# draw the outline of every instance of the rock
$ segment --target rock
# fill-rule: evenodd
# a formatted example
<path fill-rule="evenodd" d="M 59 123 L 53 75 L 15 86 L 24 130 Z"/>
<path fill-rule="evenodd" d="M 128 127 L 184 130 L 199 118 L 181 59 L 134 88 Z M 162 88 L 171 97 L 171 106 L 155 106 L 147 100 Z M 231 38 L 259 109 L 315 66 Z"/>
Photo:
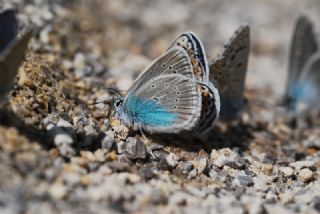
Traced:
<path fill-rule="evenodd" d="M 128 158 L 131 160 L 141 159 L 145 159 L 146 157 L 146 147 L 144 143 L 136 138 L 132 137 L 129 137 L 125 143 L 124 146 L 124 152 L 127 158 Z"/>
<path fill-rule="evenodd" d="M 126 140 L 128 136 L 129 129 L 125 126 L 121 125 L 118 125 L 114 127 L 113 126 L 114 138 L 116 138 L 120 140 Z"/>
<path fill-rule="evenodd" d="M 254 188 L 255 191 L 267 192 L 269 189 L 269 188 L 267 184 L 268 181 L 267 180 L 266 176 L 258 176 L 253 178 Z"/>
<path fill-rule="evenodd" d="M 245 175 L 240 175 L 236 176 L 236 177 L 234 181 L 236 185 L 241 186 L 249 186 L 253 185 L 254 182 L 252 177 Z"/>
<path fill-rule="evenodd" d="M 216 150 L 212 150 L 210 157 L 213 162 L 214 165 L 220 168 L 221 168 L 225 165 L 227 165 L 233 168 L 241 168 L 244 166 L 244 162 L 237 153 L 234 152 L 228 148 L 224 149 L 222 149 L 218 151 Z"/>
<path fill-rule="evenodd" d="M 206 158 L 200 158 L 200 160 L 194 161 L 192 161 L 194 168 L 198 170 L 198 173 L 202 174 L 203 173 L 207 170 L 208 166 L 208 159 Z"/>
<path fill-rule="evenodd" d="M 187 186 L 186 189 L 188 192 L 194 196 L 198 197 L 199 198 L 205 198 L 207 196 L 206 192 L 199 189 L 193 186 Z"/>
<path fill-rule="evenodd" d="M 289 165 L 297 170 L 299 170 L 303 168 L 310 168 L 315 167 L 315 161 L 310 161 L 307 160 L 303 161 L 299 161 L 292 163 L 289 164 Z"/>
<path fill-rule="evenodd" d="M 59 200 L 63 199 L 66 195 L 67 194 L 67 190 L 65 186 L 61 183 L 56 183 L 52 185 L 51 184 L 49 191 L 50 194 L 54 199 Z"/>
<path fill-rule="evenodd" d="M 151 193 L 150 197 L 150 201 L 154 204 L 166 204 L 168 199 L 167 198 L 167 197 L 164 192 L 158 189 L 153 189 L 153 191 Z"/>
<path fill-rule="evenodd" d="M 194 204 L 198 201 L 197 198 L 191 195 L 181 191 L 176 191 L 178 192 L 174 192 L 169 198 L 169 204 L 182 205 L 190 205 Z"/>
<path fill-rule="evenodd" d="M 263 174 L 267 175 L 271 175 L 273 170 L 273 166 L 272 164 L 257 162 L 259 161 L 253 161 L 252 166 L 253 171 L 257 174 L 263 173 Z"/>
<path fill-rule="evenodd" d="M 289 191 L 285 191 L 287 192 L 281 193 L 279 194 L 279 198 L 282 204 L 288 204 L 294 202 L 294 195 Z"/>
<path fill-rule="evenodd" d="M 189 162 L 183 162 L 182 165 L 182 173 L 187 174 L 194 168 L 192 164 Z"/>
<path fill-rule="evenodd" d="M 149 180 L 156 177 L 158 173 L 156 169 L 152 168 L 147 168 L 141 171 L 143 172 L 141 172 L 142 176 L 146 179 Z"/>
<path fill-rule="evenodd" d="M 121 141 L 117 142 L 116 146 L 116 150 L 118 154 L 120 154 L 124 153 L 125 149 L 125 142 L 124 141 Z"/>
<path fill-rule="evenodd" d="M 179 158 L 178 156 L 173 153 L 169 153 L 166 157 L 166 162 L 168 165 L 168 166 L 173 168 L 177 166 Z"/>
<path fill-rule="evenodd" d="M 58 128 L 58 129 L 53 130 L 56 132 L 54 137 L 54 141 L 53 139 L 55 145 L 59 147 L 59 146 L 66 145 L 64 144 L 70 145 L 74 143 L 74 141 L 71 135 L 67 133 L 66 133 L 61 129 Z"/>
<path fill-rule="evenodd" d="M 270 203 L 273 203 L 277 201 L 278 199 L 278 197 L 275 190 L 273 189 L 271 189 L 267 192 L 266 197 L 266 201 Z"/>
<path fill-rule="evenodd" d="M 105 135 L 102 140 L 101 143 L 101 148 L 103 149 L 107 149 L 105 150 L 110 151 L 112 148 L 114 144 L 115 143 L 114 138 L 111 137 L 107 135 Z"/>
<path fill-rule="evenodd" d="M 211 178 L 217 183 L 224 182 L 226 181 L 226 177 L 225 174 L 220 171 L 219 171 L 216 169 L 212 168 L 209 173 L 210 178 Z"/>
<path fill-rule="evenodd" d="M 284 176 L 288 178 L 288 177 L 292 177 L 294 173 L 294 170 L 290 167 L 280 167 L 279 170 L 282 174 L 283 173 Z"/>
<path fill-rule="evenodd" d="M 188 175 L 188 179 L 192 179 L 196 177 L 198 173 L 197 170 L 198 169 L 194 169 L 190 171 Z"/>
<path fill-rule="evenodd" d="M 244 205 L 246 209 L 247 212 L 243 212 L 245 213 L 256 214 L 267 214 L 267 212 L 263 204 L 263 200 L 257 197 L 250 196 L 246 195 L 245 194 L 242 198 L 241 196 L 241 201 Z"/>
<path fill-rule="evenodd" d="M 74 144 L 75 135 L 75 131 L 71 123 L 61 118 L 59 118 L 57 123 L 55 123 L 54 115 L 50 115 L 43 120 L 43 121 L 45 125 L 48 132 L 48 136 L 50 140 L 51 141 L 56 145 L 61 155 L 65 157 L 70 157 L 75 155 L 76 153 L 75 149 L 71 145 Z"/>
<path fill-rule="evenodd" d="M 313 178 L 313 173 L 310 169 L 306 168 L 302 169 L 298 172 L 298 179 L 301 181 L 306 183 L 307 182 L 311 181 Z"/>

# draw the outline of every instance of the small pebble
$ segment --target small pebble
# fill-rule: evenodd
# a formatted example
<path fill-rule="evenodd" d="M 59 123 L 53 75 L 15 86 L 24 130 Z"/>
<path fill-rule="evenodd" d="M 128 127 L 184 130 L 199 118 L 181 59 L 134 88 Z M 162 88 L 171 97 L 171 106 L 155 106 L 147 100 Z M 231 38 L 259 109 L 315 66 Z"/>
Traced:
<path fill-rule="evenodd" d="M 290 163 L 290 166 L 296 169 L 297 170 L 299 170 L 303 168 L 310 168 L 315 166 L 315 162 L 313 161 L 296 161 L 298 162 Z"/>
<path fill-rule="evenodd" d="M 126 156 L 127 157 L 131 160 L 141 159 L 145 159 L 146 157 L 146 147 L 144 143 L 140 140 L 137 140 L 139 139 L 133 137 L 129 137 L 124 144 L 124 152 Z"/>
<path fill-rule="evenodd" d="M 294 173 L 294 170 L 290 167 L 280 167 L 279 170 L 282 174 L 283 173 L 284 176 L 288 178 L 288 177 L 292 177 Z"/>
<path fill-rule="evenodd" d="M 177 166 L 179 158 L 178 157 L 178 156 L 173 153 L 169 153 L 166 157 L 166 161 L 168 165 L 169 166 L 173 168 Z"/>
<path fill-rule="evenodd" d="M 307 182 L 311 181 L 313 178 L 313 173 L 310 169 L 306 168 L 299 170 L 298 175 L 298 179 L 301 181 L 306 183 Z"/>

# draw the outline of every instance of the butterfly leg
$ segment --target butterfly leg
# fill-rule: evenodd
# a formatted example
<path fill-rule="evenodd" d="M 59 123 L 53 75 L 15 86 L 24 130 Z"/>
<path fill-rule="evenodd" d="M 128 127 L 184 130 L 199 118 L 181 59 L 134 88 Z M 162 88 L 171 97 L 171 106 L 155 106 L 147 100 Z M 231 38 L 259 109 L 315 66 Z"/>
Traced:
<path fill-rule="evenodd" d="M 144 133 L 141 127 L 139 127 L 139 129 L 141 133 L 142 138 L 144 143 L 149 143 L 150 141 L 149 140 Z"/>

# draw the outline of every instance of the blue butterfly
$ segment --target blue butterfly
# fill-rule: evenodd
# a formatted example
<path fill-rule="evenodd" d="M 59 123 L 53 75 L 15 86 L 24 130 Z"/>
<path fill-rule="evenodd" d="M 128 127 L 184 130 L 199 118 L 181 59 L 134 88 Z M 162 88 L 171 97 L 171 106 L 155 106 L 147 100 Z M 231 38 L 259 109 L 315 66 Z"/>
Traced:
<path fill-rule="evenodd" d="M 17 73 L 18 68 L 22 61 L 30 39 L 32 36 L 32 30 L 25 30 L 19 38 L 16 38 L 18 29 L 18 26 L 14 11 L 10 10 L 7 10 L 0 14 L 0 77 L 1 75 L 0 82 L 0 101 L 4 99 L 13 86 L 14 79 Z"/>
<path fill-rule="evenodd" d="M 318 44 L 313 29 L 313 25 L 306 16 L 300 16 L 296 22 L 296 23 L 292 40 L 290 53 L 288 75 L 287 82 L 283 100 L 285 105 L 291 110 L 298 112 L 302 111 L 307 111 L 314 108 L 319 107 L 320 91 L 320 54 L 318 48 Z"/>
<path fill-rule="evenodd" d="M 152 133 L 178 133 L 184 131 L 192 131 L 198 124 L 199 119 L 201 115 L 201 94 L 198 89 L 198 85 L 194 75 L 189 55 L 182 47 L 174 47 L 155 60 L 135 81 L 128 91 L 127 95 L 124 97 L 119 96 L 112 101 L 115 109 L 115 117 L 119 119 L 126 125 L 136 130 L 143 130 Z"/>
<path fill-rule="evenodd" d="M 242 108 L 244 104 L 244 92 L 245 80 L 249 55 L 250 47 L 250 29 L 247 24 L 241 26 L 236 30 L 234 34 L 224 46 L 223 51 L 214 59 L 209 62 L 210 76 L 210 81 L 218 88 L 221 99 L 221 109 L 220 118 L 223 120 L 231 120 L 236 118 L 240 115 Z"/>

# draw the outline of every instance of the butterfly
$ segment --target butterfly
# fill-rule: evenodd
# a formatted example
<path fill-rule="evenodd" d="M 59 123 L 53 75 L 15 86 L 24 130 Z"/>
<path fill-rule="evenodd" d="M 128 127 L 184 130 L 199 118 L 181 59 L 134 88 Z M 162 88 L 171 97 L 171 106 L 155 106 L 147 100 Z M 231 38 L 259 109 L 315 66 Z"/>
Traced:
<path fill-rule="evenodd" d="M 285 92 L 283 98 L 283 103 L 291 110 L 299 110 L 299 106 L 306 110 L 314 107 L 319 106 L 320 90 L 320 54 L 318 51 L 318 44 L 313 30 L 313 26 L 309 19 L 304 16 L 300 16 L 296 22 L 292 39 L 291 44 L 289 60 L 288 75 Z"/>
<path fill-rule="evenodd" d="M 220 98 L 219 93 L 216 87 L 209 80 L 209 71 L 207 58 L 203 43 L 195 33 L 191 32 L 185 32 L 178 36 L 174 41 L 166 50 L 169 50 L 175 47 L 180 47 L 184 48 L 187 52 L 190 58 L 192 63 L 193 71 L 195 77 L 199 82 L 204 83 L 200 88 L 201 96 L 201 114 L 198 126 L 197 125 L 196 131 L 200 133 L 205 133 L 210 130 L 217 120 L 219 116 L 220 108 Z"/>
<path fill-rule="evenodd" d="M 193 70 L 192 63 L 186 50 L 181 47 L 174 47 L 159 57 L 137 78 L 129 89 L 127 95 L 123 97 L 119 96 L 113 99 L 113 104 L 115 111 L 115 117 L 128 126 L 136 130 L 143 130 L 152 133 L 176 133 L 193 130 L 197 126 L 201 113 L 201 94 L 199 90 Z"/>
<path fill-rule="evenodd" d="M 242 108 L 244 104 L 244 98 L 243 94 L 248 61 L 250 48 L 250 30 L 249 25 L 242 25 L 237 29 L 233 35 L 229 40 L 224 46 L 224 48 L 217 58 L 214 59 L 209 62 L 210 80 L 214 85 L 218 88 L 221 100 L 221 107 L 220 118 L 223 120 L 231 120 L 237 118 L 241 112 Z"/>
<path fill-rule="evenodd" d="M 32 30 L 26 30 L 22 32 L 20 37 L 17 39 L 18 25 L 14 10 L 6 10 L 0 14 L 0 77 L 0 101 L 4 99 L 7 95 L 13 86 L 14 79 L 17 73 L 18 68 L 22 61 L 30 39 L 32 36 Z"/>

